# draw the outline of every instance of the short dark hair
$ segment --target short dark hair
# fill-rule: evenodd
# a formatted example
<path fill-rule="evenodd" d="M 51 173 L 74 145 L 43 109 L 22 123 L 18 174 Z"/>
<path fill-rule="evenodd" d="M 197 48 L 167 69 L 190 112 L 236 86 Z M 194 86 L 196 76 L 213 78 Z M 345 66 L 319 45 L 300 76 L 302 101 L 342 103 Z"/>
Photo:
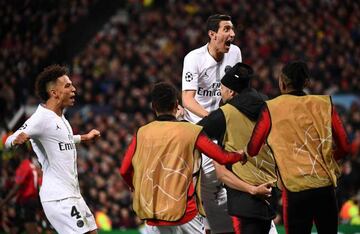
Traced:
<path fill-rule="evenodd" d="M 55 81 L 60 77 L 69 73 L 67 67 L 56 64 L 55 65 L 51 65 L 47 67 L 37 76 L 35 84 L 35 91 L 38 97 L 43 101 L 47 101 L 50 97 L 47 91 L 47 85 L 50 83 Z"/>
<path fill-rule="evenodd" d="M 217 32 L 219 28 L 219 25 L 220 21 L 231 21 L 231 16 L 222 14 L 215 14 L 210 16 L 209 16 L 206 23 L 206 32 L 210 31 L 209 30 Z"/>
<path fill-rule="evenodd" d="M 310 73 L 308 67 L 306 63 L 302 61 L 292 61 L 294 62 L 290 62 L 283 67 L 282 70 L 282 75 L 285 76 L 285 80 L 284 80 L 287 86 L 290 86 L 296 90 L 303 90 L 305 87 L 310 78 Z"/>
<path fill-rule="evenodd" d="M 178 91 L 172 84 L 165 82 L 160 82 L 155 84 L 153 88 L 151 93 L 152 105 L 156 112 L 166 112 L 173 111 L 176 106 L 176 105 L 178 98 Z"/>

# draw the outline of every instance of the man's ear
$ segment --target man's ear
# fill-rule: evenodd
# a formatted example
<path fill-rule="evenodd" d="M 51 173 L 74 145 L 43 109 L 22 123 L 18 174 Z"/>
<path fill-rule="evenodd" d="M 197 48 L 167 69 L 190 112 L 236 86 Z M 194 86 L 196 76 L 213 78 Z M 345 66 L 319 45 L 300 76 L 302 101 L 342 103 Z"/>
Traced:
<path fill-rule="evenodd" d="M 284 79 L 282 75 L 280 75 L 279 80 L 279 88 L 281 92 L 285 91 L 287 86 L 286 85 L 284 81 Z"/>
<path fill-rule="evenodd" d="M 47 92 L 50 98 L 51 97 L 57 98 L 58 96 L 58 94 L 55 87 L 55 83 L 53 82 L 51 82 L 47 84 L 46 89 Z"/>
<path fill-rule="evenodd" d="M 48 93 L 50 97 L 52 97 L 57 98 L 58 96 L 56 90 L 51 88 L 51 89 L 48 90 Z"/>
<path fill-rule="evenodd" d="M 208 31 L 208 35 L 212 40 L 214 38 L 216 41 L 216 33 L 214 31 L 210 30 Z"/>
<path fill-rule="evenodd" d="M 234 97 L 236 94 L 236 92 L 230 89 L 229 90 L 229 95 L 230 93 L 231 97 Z"/>

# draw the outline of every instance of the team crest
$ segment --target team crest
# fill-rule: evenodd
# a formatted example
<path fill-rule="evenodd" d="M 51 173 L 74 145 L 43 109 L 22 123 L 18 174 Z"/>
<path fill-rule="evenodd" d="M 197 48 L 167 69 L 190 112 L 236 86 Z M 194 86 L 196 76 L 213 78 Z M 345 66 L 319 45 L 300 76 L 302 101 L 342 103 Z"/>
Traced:
<path fill-rule="evenodd" d="M 77 226 L 80 228 L 84 226 L 84 224 L 83 220 L 78 220 L 77 222 Z"/>

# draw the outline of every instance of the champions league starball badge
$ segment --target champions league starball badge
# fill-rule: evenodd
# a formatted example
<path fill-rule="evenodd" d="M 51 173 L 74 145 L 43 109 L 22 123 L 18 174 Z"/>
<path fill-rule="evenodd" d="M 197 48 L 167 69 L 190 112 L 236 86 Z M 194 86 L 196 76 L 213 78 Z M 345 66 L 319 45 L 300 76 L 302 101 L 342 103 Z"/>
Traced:
<path fill-rule="evenodd" d="M 189 82 L 193 80 L 193 76 L 191 72 L 187 72 L 185 75 L 185 79 L 188 83 Z"/>

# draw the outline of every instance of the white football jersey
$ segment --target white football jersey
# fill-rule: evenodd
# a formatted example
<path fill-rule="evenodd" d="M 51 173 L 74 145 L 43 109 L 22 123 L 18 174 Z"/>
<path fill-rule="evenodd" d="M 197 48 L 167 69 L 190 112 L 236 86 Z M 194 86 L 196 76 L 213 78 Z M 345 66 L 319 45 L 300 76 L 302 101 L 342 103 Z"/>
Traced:
<path fill-rule="evenodd" d="M 221 100 L 220 87 L 221 83 L 220 82 L 221 78 L 225 75 L 225 68 L 234 66 L 237 63 L 242 61 L 240 48 L 235 45 L 231 44 L 230 48 L 228 53 L 225 53 L 223 59 L 218 63 L 210 54 L 207 48 L 208 44 L 203 46 L 190 52 L 185 56 L 184 61 L 182 77 L 182 90 L 196 90 L 195 100 L 206 110 L 210 112 L 217 109 Z M 185 108 L 184 118 L 189 122 L 196 123 L 202 119 Z"/>
<path fill-rule="evenodd" d="M 195 99 L 203 108 L 209 112 L 213 111 L 219 108 L 219 105 L 221 98 L 220 88 L 221 84 L 221 79 L 225 74 L 225 69 L 232 67 L 238 62 L 242 62 L 242 58 L 240 48 L 235 45 L 231 44 L 230 48 L 228 53 L 225 53 L 223 59 L 218 62 L 210 55 L 207 48 L 208 44 L 203 46 L 190 52 L 185 56 L 184 61 L 182 79 L 182 90 L 196 90 Z M 184 119 L 190 122 L 195 123 L 199 122 L 202 118 L 189 111 L 188 109 L 184 108 Z M 202 167 L 205 173 L 215 170 L 214 169 L 211 159 L 203 155 L 202 160 Z"/>
<path fill-rule="evenodd" d="M 40 189 L 40 198 L 42 202 L 58 200 L 71 197 L 81 198 L 78 180 L 77 165 L 77 153 L 72 129 L 69 123 L 62 114 L 61 118 L 54 112 L 40 105 L 39 105 L 35 113 L 12 135 L 6 140 L 6 147 L 10 147 L 16 136 L 23 132 L 29 135 L 33 149 L 37 156 L 42 168 L 43 174 L 43 178 L 42 185 Z M 75 138 L 79 139 L 78 134 Z"/>

